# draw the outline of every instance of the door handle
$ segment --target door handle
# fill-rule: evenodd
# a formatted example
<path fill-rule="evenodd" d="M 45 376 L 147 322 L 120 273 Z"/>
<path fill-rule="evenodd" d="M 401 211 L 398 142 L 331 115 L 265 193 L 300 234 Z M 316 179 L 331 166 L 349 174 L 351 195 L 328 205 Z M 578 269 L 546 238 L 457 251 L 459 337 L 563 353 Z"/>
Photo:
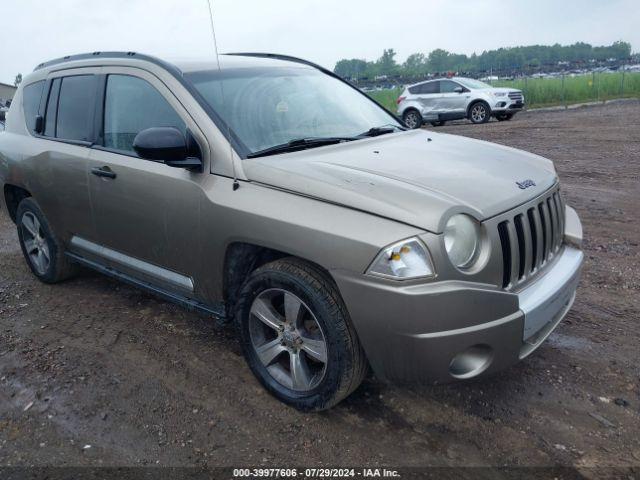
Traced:
<path fill-rule="evenodd" d="M 91 169 L 91 173 L 97 176 L 102 177 L 113 179 L 115 179 L 117 175 L 108 166 L 104 166 L 99 168 L 95 167 Z"/>

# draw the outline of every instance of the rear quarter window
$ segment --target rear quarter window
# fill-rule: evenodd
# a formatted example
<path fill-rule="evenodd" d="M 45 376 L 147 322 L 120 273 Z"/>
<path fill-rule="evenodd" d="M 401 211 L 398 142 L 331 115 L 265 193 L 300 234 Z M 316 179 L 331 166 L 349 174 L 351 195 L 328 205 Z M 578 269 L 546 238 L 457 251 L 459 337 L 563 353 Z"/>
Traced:
<path fill-rule="evenodd" d="M 43 80 L 25 86 L 23 90 L 23 109 L 26 126 L 29 131 L 33 133 L 35 132 L 35 122 L 38 112 L 45 81 Z"/>

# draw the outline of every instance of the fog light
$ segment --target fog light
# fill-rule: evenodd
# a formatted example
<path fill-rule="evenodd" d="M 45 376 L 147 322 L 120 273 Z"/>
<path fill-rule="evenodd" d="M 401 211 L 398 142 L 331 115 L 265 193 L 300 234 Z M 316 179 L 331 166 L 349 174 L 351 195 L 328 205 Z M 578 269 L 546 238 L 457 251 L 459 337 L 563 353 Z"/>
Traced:
<path fill-rule="evenodd" d="M 471 347 L 455 356 L 452 360 L 449 367 L 449 371 L 452 376 L 459 379 L 466 379 L 474 377 L 478 375 L 487 369 L 491 363 L 493 358 L 493 349 L 487 345 L 479 344 Z"/>

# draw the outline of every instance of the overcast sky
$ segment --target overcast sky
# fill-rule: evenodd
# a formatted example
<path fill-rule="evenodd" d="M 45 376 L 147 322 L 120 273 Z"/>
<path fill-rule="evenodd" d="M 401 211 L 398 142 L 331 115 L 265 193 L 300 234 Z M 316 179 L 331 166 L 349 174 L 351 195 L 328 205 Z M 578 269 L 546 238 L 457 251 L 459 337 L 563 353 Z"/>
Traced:
<path fill-rule="evenodd" d="M 212 0 L 219 51 L 267 51 L 301 56 L 330 68 L 341 58 L 377 59 L 384 48 L 395 48 L 400 62 L 413 52 L 428 52 L 436 48 L 467 54 L 500 47 L 534 44 L 566 44 L 583 41 L 597 45 L 623 40 L 630 42 L 635 53 L 640 50 L 640 6 L 637 0 L 415 0 L 411 2 L 364 0 Z M 26 75 L 40 62 L 69 54 L 95 51 L 118 50 L 143 52 L 167 58 L 212 56 L 213 48 L 206 0 L 2 0 L 0 30 L 0 82 L 12 83 L 18 71 Z"/>

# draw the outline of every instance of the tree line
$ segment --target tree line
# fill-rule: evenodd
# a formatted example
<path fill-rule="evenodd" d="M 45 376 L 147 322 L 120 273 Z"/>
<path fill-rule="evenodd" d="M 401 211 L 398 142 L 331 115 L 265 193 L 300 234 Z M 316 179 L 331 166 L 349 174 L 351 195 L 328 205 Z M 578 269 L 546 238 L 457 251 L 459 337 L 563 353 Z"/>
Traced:
<path fill-rule="evenodd" d="M 385 49 L 380 57 L 373 62 L 362 59 L 342 59 L 335 64 L 334 72 L 344 78 L 356 80 L 361 79 L 373 79 L 380 76 L 395 77 L 420 77 L 431 73 L 450 72 L 480 72 L 531 69 L 538 69 L 543 66 L 556 65 L 560 62 L 579 63 L 593 61 L 601 62 L 613 59 L 619 61 L 627 59 L 631 56 L 631 43 L 618 41 L 608 46 L 593 46 L 587 43 L 579 42 L 572 45 L 537 45 L 503 48 L 470 55 L 452 53 L 442 49 L 436 49 L 427 54 L 421 53 L 413 53 L 402 63 L 397 62 L 394 48 Z"/>

